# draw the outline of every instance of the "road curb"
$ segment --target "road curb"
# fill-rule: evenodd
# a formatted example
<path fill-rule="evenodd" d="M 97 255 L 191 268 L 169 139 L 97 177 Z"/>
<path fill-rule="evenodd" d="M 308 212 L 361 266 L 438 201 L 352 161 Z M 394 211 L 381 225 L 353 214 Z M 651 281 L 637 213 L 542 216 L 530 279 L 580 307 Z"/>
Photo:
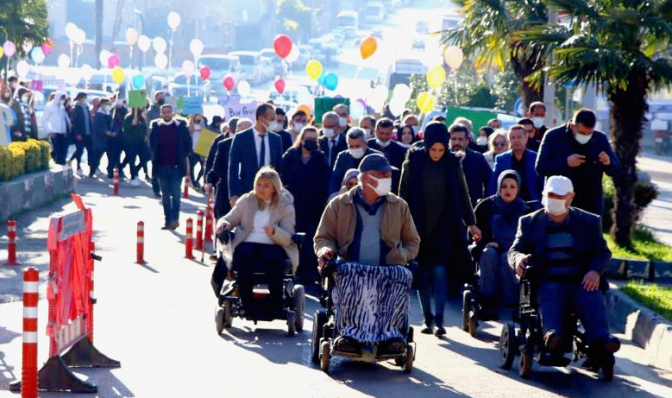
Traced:
<path fill-rule="evenodd" d="M 649 309 L 641 305 L 629 296 L 618 289 L 617 285 L 611 284 L 606 296 L 609 319 L 609 325 L 612 331 L 625 334 L 626 338 L 630 339 L 645 350 L 651 361 L 651 365 L 663 368 L 672 369 L 672 323 Z"/>

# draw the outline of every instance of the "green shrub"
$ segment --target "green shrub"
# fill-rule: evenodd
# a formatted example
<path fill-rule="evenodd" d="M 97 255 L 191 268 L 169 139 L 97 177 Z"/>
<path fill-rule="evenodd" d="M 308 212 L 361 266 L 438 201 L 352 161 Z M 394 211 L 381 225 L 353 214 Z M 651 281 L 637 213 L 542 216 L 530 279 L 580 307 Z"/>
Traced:
<path fill-rule="evenodd" d="M 41 170 L 46 170 L 49 168 L 50 152 L 50 144 L 46 141 L 41 141 L 30 139 L 24 142 L 12 142 L 6 147 L 0 147 L 0 181 L 7 181 L 25 174 Z"/>
<path fill-rule="evenodd" d="M 649 181 L 638 181 L 635 187 L 635 195 L 634 199 L 635 207 L 635 222 L 638 223 L 641 219 L 644 210 L 652 201 L 658 197 L 659 192 L 656 186 Z M 611 177 L 605 177 L 603 180 L 603 186 L 604 194 L 603 199 L 604 208 L 602 220 L 603 222 L 603 232 L 609 232 L 613 222 L 614 198 L 616 190 L 613 181 Z"/>

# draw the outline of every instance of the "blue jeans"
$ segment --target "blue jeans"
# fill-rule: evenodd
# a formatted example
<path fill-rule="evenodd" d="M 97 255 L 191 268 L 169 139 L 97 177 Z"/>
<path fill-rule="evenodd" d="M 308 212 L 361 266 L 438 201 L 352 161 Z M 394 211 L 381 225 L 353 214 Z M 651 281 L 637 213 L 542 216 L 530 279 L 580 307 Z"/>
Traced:
<path fill-rule="evenodd" d="M 181 194 L 180 189 L 181 188 L 182 176 L 178 167 L 174 166 L 156 165 L 156 172 L 155 174 L 158 178 L 162 194 L 162 202 L 164 210 L 165 224 L 167 227 L 174 221 L 178 221 L 179 219 Z"/>
<path fill-rule="evenodd" d="M 496 302 L 503 300 L 505 305 L 508 305 L 517 303 L 519 294 L 519 285 L 514 270 L 509 266 L 507 257 L 509 252 L 500 253 L 498 249 L 492 248 L 486 248 L 481 255 L 479 263 L 480 287 L 481 292 L 485 299 L 489 301 Z"/>
<path fill-rule="evenodd" d="M 431 264 L 425 265 L 431 269 L 432 283 L 433 289 L 429 287 L 418 289 L 418 296 L 423 313 L 425 324 L 430 327 L 434 323 L 439 327 L 443 327 L 443 318 L 446 300 L 447 300 L 447 265 Z M 432 289 L 434 297 L 434 314 L 432 314 L 431 301 Z"/>

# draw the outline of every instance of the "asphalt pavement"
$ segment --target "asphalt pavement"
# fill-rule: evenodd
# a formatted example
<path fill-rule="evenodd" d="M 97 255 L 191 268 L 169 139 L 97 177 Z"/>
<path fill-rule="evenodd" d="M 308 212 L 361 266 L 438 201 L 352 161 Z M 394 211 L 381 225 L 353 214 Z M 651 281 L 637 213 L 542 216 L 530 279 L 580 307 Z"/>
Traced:
<path fill-rule="evenodd" d="M 659 241 L 672 248 L 672 157 L 663 155 L 657 155 L 650 153 L 645 153 L 638 158 L 637 168 L 649 174 L 653 183 L 657 185 L 659 192 L 658 198 L 653 201 L 645 210 L 642 223 L 652 229 L 656 237 Z"/>

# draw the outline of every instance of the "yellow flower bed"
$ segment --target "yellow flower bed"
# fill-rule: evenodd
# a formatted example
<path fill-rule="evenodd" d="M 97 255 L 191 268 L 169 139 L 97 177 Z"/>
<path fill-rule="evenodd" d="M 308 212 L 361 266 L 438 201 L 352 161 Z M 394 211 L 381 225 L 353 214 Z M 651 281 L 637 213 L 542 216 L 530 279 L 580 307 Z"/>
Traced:
<path fill-rule="evenodd" d="M 6 147 L 0 146 L 0 181 L 7 181 L 27 173 L 48 169 L 50 156 L 50 147 L 49 142 L 30 139 L 24 142 L 12 142 Z"/>

